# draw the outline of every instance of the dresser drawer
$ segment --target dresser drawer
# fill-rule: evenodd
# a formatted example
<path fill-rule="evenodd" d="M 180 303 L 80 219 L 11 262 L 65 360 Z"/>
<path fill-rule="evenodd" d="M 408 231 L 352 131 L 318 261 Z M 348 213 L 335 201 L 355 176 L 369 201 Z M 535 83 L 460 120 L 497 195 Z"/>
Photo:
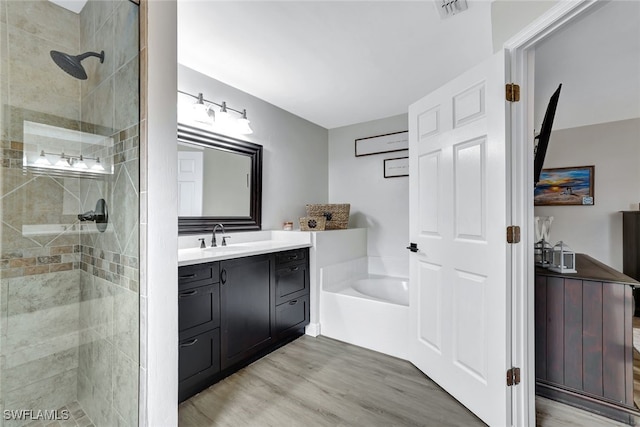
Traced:
<path fill-rule="evenodd" d="M 179 267 L 178 272 L 179 287 L 182 289 L 206 285 L 207 284 L 219 282 L 219 263 L 213 263 L 201 264 L 189 266 Z"/>
<path fill-rule="evenodd" d="M 220 307 L 219 284 L 215 284 L 185 290 L 181 289 L 178 293 L 179 315 L 179 330 L 181 338 L 185 334 L 192 335 L 209 330 L 220 326 Z"/>
<path fill-rule="evenodd" d="M 301 262 L 307 260 L 307 256 L 308 248 L 302 248 L 298 249 L 276 253 L 276 266 L 280 266 L 285 264 Z"/>
<path fill-rule="evenodd" d="M 277 306 L 276 309 L 276 333 L 280 335 L 302 327 L 309 323 L 309 295 L 293 299 Z"/>
<path fill-rule="evenodd" d="M 276 297 L 276 305 L 283 303 L 294 298 L 309 294 L 309 276 L 306 263 L 301 263 L 282 268 L 277 269 L 275 276 L 276 283 L 275 287 Z"/>
<path fill-rule="evenodd" d="M 179 382 L 193 381 L 195 377 L 208 377 L 216 373 L 220 370 L 220 328 L 209 331 L 179 341 Z"/>

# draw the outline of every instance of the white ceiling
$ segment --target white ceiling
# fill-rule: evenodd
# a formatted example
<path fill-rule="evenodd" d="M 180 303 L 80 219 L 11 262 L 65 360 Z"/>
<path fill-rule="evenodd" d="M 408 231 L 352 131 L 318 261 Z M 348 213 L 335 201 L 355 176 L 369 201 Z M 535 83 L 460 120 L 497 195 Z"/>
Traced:
<path fill-rule="evenodd" d="M 234 1 L 178 0 L 178 59 L 179 63 L 259 98 L 328 129 L 405 113 L 410 104 L 492 54 L 491 7 L 490 1 L 468 0 L 468 10 L 442 20 L 433 1 Z"/>

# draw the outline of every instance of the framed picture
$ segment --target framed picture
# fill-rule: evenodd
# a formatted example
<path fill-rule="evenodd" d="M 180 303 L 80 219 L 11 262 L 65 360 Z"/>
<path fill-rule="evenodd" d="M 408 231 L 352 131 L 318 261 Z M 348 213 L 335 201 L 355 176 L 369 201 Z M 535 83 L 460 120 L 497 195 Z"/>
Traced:
<path fill-rule="evenodd" d="M 384 159 L 384 178 L 402 177 L 409 176 L 409 161 L 408 157 L 404 157 L 400 158 Z"/>
<path fill-rule="evenodd" d="M 582 166 L 580 167 L 571 167 L 548 169 L 543 169 L 540 176 L 540 180 L 537 185 L 534 191 L 534 205 L 539 206 L 585 205 L 594 205 L 594 166 Z"/>
<path fill-rule="evenodd" d="M 408 148 L 408 131 L 401 131 L 382 135 L 356 139 L 355 142 L 355 156 L 357 157 L 383 153 L 407 150 Z"/>

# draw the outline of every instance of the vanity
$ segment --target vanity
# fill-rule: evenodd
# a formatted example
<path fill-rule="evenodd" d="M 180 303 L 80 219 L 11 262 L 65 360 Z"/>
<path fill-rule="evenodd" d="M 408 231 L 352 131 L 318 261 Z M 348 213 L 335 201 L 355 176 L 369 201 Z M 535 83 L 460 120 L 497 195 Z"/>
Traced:
<path fill-rule="evenodd" d="M 304 333 L 310 318 L 310 294 L 309 249 L 311 242 L 310 233 L 261 230 L 262 174 L 262 145 L 180 124 L 177 131 L 178 153 L 179 244 L 178 259 L 179 362 L 179 402 L 186 399 Z M 212 234 L 219 230 L 216 247 Z"/>
<path fill-rule="evenodd" d="M 304 333 L 304 328 L 309 322 L 309 250 L 306 243 L 279 241 L 265 241 L 226 247 L 180 250 L 178 275 L 179 281 L 178 301 L 179 309 L 179 402 L 186 399 Z"/>

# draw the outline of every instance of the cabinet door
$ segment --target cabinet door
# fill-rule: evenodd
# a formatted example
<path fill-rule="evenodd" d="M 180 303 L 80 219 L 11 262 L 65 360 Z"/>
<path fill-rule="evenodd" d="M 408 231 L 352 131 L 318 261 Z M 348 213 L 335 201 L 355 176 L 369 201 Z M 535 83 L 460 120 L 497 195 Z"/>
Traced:
<path fill-rule="evenodd" d="M 221 304 L 221 338 L 222 370 L 245 359 L 270 344 L 273 338 L 273 331 L 271 307 L 275 306 L 272 288 L 273 278 L 273 255 L 263 255 L 224 261 L 220 262 Z"/>

